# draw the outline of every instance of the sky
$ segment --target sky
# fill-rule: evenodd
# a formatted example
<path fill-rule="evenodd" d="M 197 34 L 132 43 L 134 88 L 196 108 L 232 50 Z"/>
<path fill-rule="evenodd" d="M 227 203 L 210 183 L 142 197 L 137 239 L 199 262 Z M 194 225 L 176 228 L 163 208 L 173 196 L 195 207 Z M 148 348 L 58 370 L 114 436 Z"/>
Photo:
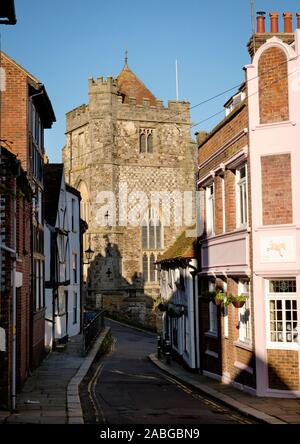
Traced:
<path fill-rule="evenodd" d="M 125 49 L 128 48 L 129 66 L 156 96 L 165 102 L 176 99 L 175 60 L 179 63 L 179 99 L 188 101 L 194 106 L 217 94 L 242 83 L 244 79 L 243 66 L 250 61 L 246 45 L 251 35 L 251 15 L 250 0 L 150 0 L 42 0 L 15 0 L 17 26 L 0 26 L 2 50 L 35 76 L 45 85 L 53 105 L 57 120 L 52 129 L 46 131 L 46 150 L 51 162 L 61 162 L 61 150 L 65 142 L 65 113 L 76 107 L 88 102 L 88 77 L 117 76 L 124 64 Z M 192 110 L 192 123 L 204 122 L 193 128 L 192 133 L 201 130 L 210 131 L 223 115 L 210 119 L 212 115 L 222 111 L 223 105 L 234 91 Z M 300 12 L 300 3 L 295 0 L 255 0 L 255 11 Z"/>

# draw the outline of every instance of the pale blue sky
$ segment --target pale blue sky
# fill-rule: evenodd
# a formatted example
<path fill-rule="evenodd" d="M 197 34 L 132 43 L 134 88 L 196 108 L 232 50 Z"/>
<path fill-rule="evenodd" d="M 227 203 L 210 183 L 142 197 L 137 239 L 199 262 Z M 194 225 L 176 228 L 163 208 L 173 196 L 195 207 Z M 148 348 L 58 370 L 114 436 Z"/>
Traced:
<path fill-rule="evenodd" d="M 246 45 L 251 34 L 250 0 L 203 1 L 199 0 L 93 0 L 15 0 L 18 22 L 16 26 L 1 26 L 2 49 L 44 83 L 51 98 L 58 122 L 46 133 L 46 148 L 51 162 L 61 161 L 61 149 L 65 140 L 65 113 L 75 107 L 87 102 L 87 78 L 110 75 L 116 76 L 123 67 L 125 47 L 129 49 L 129 65 L 156 96 L 165 101 L 176 98 L 175 77 L 175 60 L 178 59 L 180 74 L 180 98 L 186 98 L 194 105 L 215 94 L 236 85 L 244 79 L 242 68 L 249 60 Z M 255 10 L 284 12 L 300 10 L 300 4 L 294 0 L 255 0 Z M 192 121 L 198 122 L 221 110 L 224 103 L 230 97 L 230 93 L 218 99 L 192 111 Z M 194 130 L 204 129 L 209 130 L 222 116 L 207 122 Z"/>

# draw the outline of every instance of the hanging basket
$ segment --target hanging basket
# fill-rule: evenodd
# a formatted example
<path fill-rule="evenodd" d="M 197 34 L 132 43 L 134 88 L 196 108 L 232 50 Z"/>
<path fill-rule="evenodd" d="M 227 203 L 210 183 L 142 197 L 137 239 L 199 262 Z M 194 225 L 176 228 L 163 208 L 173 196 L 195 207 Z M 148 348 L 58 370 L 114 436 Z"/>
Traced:
<path fill-rule="evenodd" d="M 238 300 L 236 299 L 232 301 L 233 306 L 236 308 L 241 308 L 245 305 L 246 301 L 247 300 Z"/>

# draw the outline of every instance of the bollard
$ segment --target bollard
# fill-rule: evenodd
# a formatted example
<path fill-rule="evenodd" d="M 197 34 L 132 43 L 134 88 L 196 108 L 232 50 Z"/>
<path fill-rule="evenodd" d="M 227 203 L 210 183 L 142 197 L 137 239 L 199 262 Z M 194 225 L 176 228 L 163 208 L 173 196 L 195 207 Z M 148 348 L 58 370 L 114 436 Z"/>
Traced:
<path fill-rule="evenodd" d="M 161 336 L 157 336 L 157 355 L 158 359 L 161 359 L 161 355 L 162 349 L 161 344 L 162 340 Z"/>
<path fill-rule="evenodd" d="M 166 355 L 167 364 L 170 365 L 171 363 L 171 344 L 170 340 L 166 340 L 165 343 L 166 347 L 166 351 L 165 355 Z"/>

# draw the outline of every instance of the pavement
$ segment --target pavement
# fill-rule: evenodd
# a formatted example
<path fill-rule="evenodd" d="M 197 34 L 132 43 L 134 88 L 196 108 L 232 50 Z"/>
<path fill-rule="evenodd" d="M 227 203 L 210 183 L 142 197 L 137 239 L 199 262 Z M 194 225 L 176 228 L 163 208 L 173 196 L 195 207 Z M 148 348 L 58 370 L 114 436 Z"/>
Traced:
<path fill-rule="evenodd" d="M 97 355 L 103 341 L 109 331 L 108 327 L 101 333 L 87 357 L 82 355 L 82 335 L 70 338 L 65 350 L 50 353 L 42 363 L 27 380 L 21 392 L 17 397 L 17 407 L 15 413 L 0 411 L 0 423 L 15 424 L 79 424 L 83 423 L 83 418 L 79 396 L 79 385 L 89 369 Z"/>
<path fill-rule="evenodd" d="M 273 424 L 300 424 L 300 399 L 267 398 L 260 398 L 237 389 L 230 385 L 221 383 L 215 380 L 188 371 L 172 360 L 169 366 L 164 358 L 158 359 L 156 354 L 152 354 L 148 357 L 156 366 L 180 382 L 184 383 L 200 392 L 221 403 L 236 410 L 252 419 L 262 423 Z"/>

